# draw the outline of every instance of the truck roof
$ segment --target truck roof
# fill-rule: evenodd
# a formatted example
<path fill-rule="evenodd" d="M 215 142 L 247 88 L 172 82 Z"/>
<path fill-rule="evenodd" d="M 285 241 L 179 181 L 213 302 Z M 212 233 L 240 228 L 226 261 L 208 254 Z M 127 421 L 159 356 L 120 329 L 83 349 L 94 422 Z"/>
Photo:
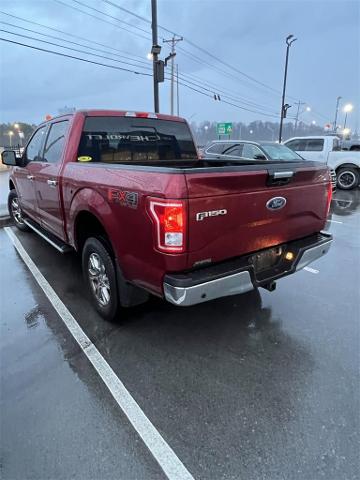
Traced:
<path fill-rule="evenodd" d="M 66 118 L 80 114 L 87 116 L 118 116 L 122 117 L 125 116 L 129 117 L 148 118 L 164 120 L 182 122 L 186 122 L 185 118 L 165 114 L 150 112 L 142 112 L 131 110 L 119 110 L 97 109 L 80 109 L 73 112 L 66 114 L 55 116 L 41 123 L 41 124 L 45 124 L 59 118 Z"/>
<path fill-rule="evenodd" d="M 320 139 L 331 138 L 335 138 L 339 139 L 340 138 L 336 135 L 314 135 L 310 136 L 295 136 L 290 138 L 284 141 L 286 142 L 290 140 L 297 139 L 315 139 L 322 138 Z"/>

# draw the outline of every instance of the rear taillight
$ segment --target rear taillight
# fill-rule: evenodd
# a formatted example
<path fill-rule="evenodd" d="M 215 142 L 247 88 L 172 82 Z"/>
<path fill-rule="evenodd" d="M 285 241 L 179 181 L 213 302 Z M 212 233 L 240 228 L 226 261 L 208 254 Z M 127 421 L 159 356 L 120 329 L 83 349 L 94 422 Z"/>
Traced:
<path fill-rule="evenodd" d="M 329 214 L 330 206 L 331 206 L 332 194 L 332 184 L 330 180 L 327 187 L 327 201 L 326 218 Z"/>
<path fill-rule="evenodd" d="M 186 233 L 186 205 L 184 201 L 180 200 L 166 200 L 150 198 L 149 201 L 149 211 L 154 223 L 155 228 L 156 248 L 161 251 L 171 253 L 180 253 L 185 251 Z"/>

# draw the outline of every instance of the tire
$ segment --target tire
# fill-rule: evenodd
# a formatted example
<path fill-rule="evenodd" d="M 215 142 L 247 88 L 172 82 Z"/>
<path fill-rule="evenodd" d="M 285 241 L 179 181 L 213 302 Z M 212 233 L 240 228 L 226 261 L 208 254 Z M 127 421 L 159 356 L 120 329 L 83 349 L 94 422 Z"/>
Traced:
<path fill-rule="evenodd" d="M 343 167 L 345 168 L 340 168 L 337 172 L 337 187 L 340 189 L 346 190 L 350 190 L 358 186 L 359 182 L 359 172 L 356 168 L 350 167 Z"/>
<path fill-rule="evenodd" d="M 13 189 L 9 192 L 8 199 L 8 209 L 10 216 L 14 222 L 15 225 L 19 230 L 24 231 L 30 231 L 30 229 L 23 221 L 23 216 L 17 193 L 15 189 Z"/>
<path fill-rule="evenodd" d="M 82 252 L 82 266 L 84 279 L 88 287 L 92 302 L 95 308 L 104 319 L 109 321 L 113 321 L 118 313 L 119 303 L 116 278 L 116 274 L 114 262 L 110 255 L 108 247 L 99 238 L 89 237 L 85 243 Z"/>

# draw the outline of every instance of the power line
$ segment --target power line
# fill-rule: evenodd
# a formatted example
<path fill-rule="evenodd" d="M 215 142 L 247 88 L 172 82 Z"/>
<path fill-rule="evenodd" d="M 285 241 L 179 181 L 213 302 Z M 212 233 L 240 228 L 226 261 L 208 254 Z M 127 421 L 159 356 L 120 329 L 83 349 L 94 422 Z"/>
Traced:
<path fill-rule="evenodd" d="M 106 56 L 94 54 L 94 53 L 61 45 L 57 43 L 43 40 L 30 36 L 17 33 L 2 29 L 0 29 L 2 31 L 9 34 L 19 36 L 28 39 L 37 41 L 51 45 L 81 53 L 116 62 L 133 66 L 138 66 L 134 64 L 127 62 L 117 60 Z M 0 23 L 5 23 L 3 24 L 14 26 L 17 28 L 32 32 L 33 33 L 47 36 L 64 41 L 64 40 L 59 37 L 55 37 L 51 35 L 46 35 L 31 29 L 27 29 L 23 27 L 19 27 L 15 25 L 0 21 Z M 189 84 L 207 91 L 212 92 L 212 90 L 205 88 L 200 84 L 192 81 L 185 78 L 181 75 L 184 79 Z M 240 101 L 240 100 L 234 97 L 228 96 L 225 91 L 221 90 L 222 96 L 231 100 Z M 248 109 L 248 111 L 252 111 L 253 113 L 264 114 L 266 115 L 266 112 L 256 111 Z M 91 48 L 75 42 L 70 43 L 87 48 Z M 151 68 L 140 66 L 146 70 L 151 70 Z M 144 64 L 147 66 L 146 62 L 141 62 Z"/>
<path fill-rule="evenodd" d="M 4 38 L 0 37 L 0 40 L 16 45 L 47 53 L 53 54 L 59 56 L 76 60 L 91 64 L 126 72 L 146 76 L 152 76 L 152 74 L 150 73 L 141 72 L 129 69 L 90 60 L 79 57 L 58 52 L 51 50 L 38 47 L 20 42 L 14 41 Z M 193 91 L 209 98 L 213 97 L 207 93 L 197 89 L 181 81 L 179 84 Z M 242 107 L 238 105 L 225 101 L 223 103 L 242 109 Z M 168 77 L 165 79 L 170 80 L 170 78 Z M 266 116 L 271 116 L 270 114 Z"/>
<path fill-rule="evenodd" d="M 101 14 L 114 19 L 124 24 L 140 31 L 148 35 L 150 31 L 146 30 L 145 30 L 137 26 L 120 19 L 109 14 L 106 14 L 100 10 L 99 10 L 84 3 L 78 0 L 71 0 L 74 2 L 82 6 Z"/>
<path fill-rule="evenodd" d="M 0 37 L 0 40 L 13 44 L 25 47 L 44 52 L 49 53 L 68 58 L 78 60 L 84 62 L 101 66 L 131 73 L 138 74 L 136 75 L 152 76 L 152 74 L 150 73 L 141 72 L 129 69 L 106 64 L 70 55 L 38 47 L 14 41 L 4 38 Z"/>
<path fill-rule="evenodd" d="M 184 76 L 199 82 L 199 81 L 204 85 L 208 86 L 218 93 L 226 94 L 230 93 L 229 98 L 241 102 L 250 106 L 261 108 L 267 110 L 271 110 L 272 107 L 257 103 L 249 100 L 243 97 L 238 95 L 238 93 L 232 90 L 228 89 L 224 90 L 215 83 L 206 81 L 202 78 L 193 74 L 183 73 L 179 75 Z M 232 96 L 231 94 L 236 95 Z"/>
<path fill-rule="evenodd" d="M 50 45 L 55 46 L 69 50 L 90 55 L 108 60 L 119 63 L 136 67 L 138 67 L 138 65 L 129 62 L 117 60 L 118 59 L 113 59 L 109 57 L 81 50 L 74 48 L 61 45 L 57 43 L 39 39 L 30 36 L 17 33 L 2 29 L 0 29 L 0 32 L 2 32 L 13 35 L 28 39 L 33 40 Z M 146 68 L 141 66 L 141 68 L 146 69 Z M 147 70 L 152 70 L 148 68 L 147 68 Z"/>
<path fill-rule="evenodd" d="M 201 47 L 194 42 L 190 40 L 186 37 L 183 38 L 187 43 L 201 51 L 225 66 L 230 69 L 240 74 L 246 78 L 268 89 L 274 93 L 279 97 L 281 92 L 249 75 L 233 66 L 234 65 L 229 64 L 202 47 Z M 151 25 L 151 21 L 149 19 L 123 7 L 109 0 L 102 0 L 103 2 L 108 4 L 129 14 Z M 188 56 L 192 56 L 203 63 L 208 65 L 211 68 L 215 69 L 216 67 L 203 60 L 182 48 L 180 47 L 177 48 Z M 157 26 L 165 32 L 180 36 L 180 34 L 172 30 L 166 28 L 161 25 Z M 297 98 L 287 94 L 287 97 L 293 100 L 297 100 Z M 328 118 L 318 112 L 317 115 L 324 119 Z M 220 70 L 221 74 L 229 73 Z"/>
<path fill-rule="evenodd" d="M 74 48 L 61 45 L 57 43 L 39 39 L 30 36 L 17 33 L 2 29 L 0 29 L 0 32 L 2 32 L 35 41 L 62 48 L 80 53 L 83 53 L 87 55 L 91 55 L 97 57 L 127 65 L 137 66 L 133 64 L 128 62 L 122 62 L 119 60 L 114 59 L 101 55 L 96 54 L 82 50 Z M 238 105 L 237 104 L 237 108 L 254 113 L 267 116 L 271 116 L 265 112 L 257 111 Z M 192 85 L 205 91 L 211 92 L 213 91 L 196 83 L 192 82 L 188 80 L 185 80 L 187 84 Z M 145 70 L 151 71 L 151 67 Z M 191 86 L 183 84 L 184 86 L 188 86 L 189 87 Z M 146 67 L 141 67 L 144 69 Z M 200 94 L 199 90 L 195 90 L 199 92 Z"/>
<path fill-rule="evenodd" d="M 179 47 L 179 50 L 189 56 L 192 56 L 198 61 L 221 73 L 221 74 L 232 78 L 238 81 L 244 81 L 244 79 L 241 79 L 233 74 L 226 72 L 218 67 L 213 65 L 206 61 Z M 71 8 L 82 13 L 90 16 L 96 19 L 107 23 L 113 26 L 117 26 L 114 23 L 110 22 L 90 13 L 80 9 L 76 7 L 63 2 L 60 0 L 54 0 L 56 2 Z M 102 0 L 106 3 L 115 7 L 145 21 L 149 24 L 151 24 L 151 21 L 141 16 L 134 13 L 129 10 L 119 6 L 109 0 Z M 78 0 L 72 0 L 76 3 L 86 7 L 103 15 L 110 18 L 114 19 L 119 22 L 123 22 L 123 21 L 111 15 L 89 6 L 83 3 Z M 135 32 L 130 32 L 142 38 L 144 38 L 143 36 Z M 163 27 L 159 26 L 161 29 L 169 31 Z M 249 82 L 248 86 L 253 86 Z M 165 40 L 163 37 L 159 37 L 163 40 Z M 132 26 L 135 28 L 139 28 L 140 27 Z M 120 27 L 123 29 L 125 27 Z M 145 31 L 141 29 L 139 30 Z M 203 47 L 199 47 L 200 49 Z M 127 29 L 124 30 L 128 31 Z"/>
<path fill-rule="evenodd" d="M 105 50 L 100 49 L 89 46 L 76 42 L 59 37 L 52 35 L 47 34 L 31 29 L 9 23 L 8 22 L 0 21 L 0 23 L 8 26 L 39 35 L 49 38 L 72 44 L 73 45 L 79 46 L 95 51 L 106 54 L 115 56 L 121 58 L 129 59 L 135 62 L 148 66 L 148 62 L 137 60 L 131 57 L 117 54 L 109 52 Z M 92 52 L 87 52 L 90 54 Z M 9 32 L 12 33 L 16 32 Z"/>
<path fill-rule="evenodd" d="M 111 25 L 114 27 L 116 27 L 128 32 L 141 38 L 148 40 L 150 39 L 150 37 L 146 37 L 136 32 L 131 31 L 126 28 L 114 23 L 107 20 L 101 18 L 88 12 L 82 10 L 72 5 L 65 3 L 60 0 L 53 0 L 56 2 L 72 9 L 94 18 L 98 20 Z M 107 17 L 107 14 L 103 14 L 106 15 Z"/>
<path fill-rule="evenodd" d="M 260 111 L 253 110 L 246 107 L 223 100 L 223 98 L 227 98 L 227 96 L 222 96 L 220 101 L 223 103 L 234 106 L 239 109 L 253 113 L 257 114 L 274 118 L 279 118 L 277 117 L 279 116 L 274 113 L 273 114 Z M 199 88 L 207 92 L 211 92 L 211 94 L 212 95 L 208 94 L 206 95 L 213 99 L 213 90 L 207 89 L 207 88 L 195 83 L 188 80 L 183 79 L 182 82 L 186 81 L 188 84 L 197 86 Z M 180 83 L 180 85 L 185 85 L 183 84 L 185 83 Z M 202 93 L 204 92 L 200 92 L 198 93 Z"/>
<path fill-rule="evenodd" d="M 221 59 L 215 55 L 213 53 L 198 45 L 194 42 L 185 37 L 183 38 L 188 44 L 217 61 L 219 63 L 234 71 L 248 79 L 263 87 L 268 89 L 280 95 L 280 92 L 272 87 L 264 83 L 249 75 L 230 64 Z M 152 24 L 150 20 L 129 10 L 124 8 L 109 0 L 102 0 L 108 4 L 140 19 L 146 22 Z M 181 36 L 180 34 L 172 31 L 160 25 L 158 25 L 161 29 L 165 31 L 174 35 Z"/>
<path fill-rule="evenodd" d="M 203 90 L 210 92 L 214 94 L 214 89 L 210 89 L 186 79 L 183 79 L 183 80 L 192 85 L 194 85 Z M 262 111 L 258 111 L 252 110 L 248 108 L 238 105 L 238 108 L 254 113 L 256 113 L 264 115 L 270 115 L 270 113 L 267 113 Z M 231 97 L 230 97 L 226 95 L 222 95 L 221 100 L 221 102 L 223 98 L 229 98 L 231 101 Z M 271 116 L 276 116 L 276 113 L 272 112 Z"/>
<path fill-rule="evenodd" d="M 60 0 L 54 0 L 56 2 L 74 9 L 84 14 L 89 15 L 94 18 L 109 24 L 113 26 L 116 26 L 120 28 L 124 28 L 113 23 L 103 19 L 95 15 L 91 14 L 71 5 L 66 4 Z M 220 68 L 208 63 L 208 62 L 197 57 L 189 52 L 186 53 L 189 55 L 191 55 L 199 61 L 206 64 L 212 68 L 218 71 L 223 75 L 229 76 L 233 78 L 239 82 L 239 78 L 232 74 L 221 69 Z M 87 7 L 101 13 L 105 16 L 112 18 L 118 21 L 122 21 L 111 15 L 105 13 L 93 8 L 94 7 Z M 111 2 L 111 5 L 119 7 L 120 10 L 124 10 L 128 13 L 131 12 L 124 8 L 116 5 Z M 84 5 L 83 3 L 76 0 L 72 0 L 78 3 Z M 182 52 L 187 52 L 184 49 L 179 47 Z M 140 35 L 135 32 L 130 32 L 138 36 Z M 151 23 L 148 19 L 146 23 Z M 166 40 L 162 37 L 159 37 L 163 40 Z M 139 36 L 143 38 L 142 34 Z M 133 15 L 137 16 L 136 14 Z M 144 17 L 141 18 L 144 19 Z"/>
<path fill-rule="evenodd" d="M 146 66 L 144 68 L 148 66 L 147 62 L 142 61 L 134 59 L 130 57 L 122 55 L 118 55 L 99 49 L 65 39 L 56 36 L 45 34 L 41 32 L 16 25 L 6 22 L 0 21 L 0 23 L 26 31 L 64 42 L 79 46 L 102 53 L 104 53 L 119 57 L 120 58 L 125 58 L 141 64 Z M 266 108 L 265 106 L 257 104 L 251 105 L 253 104 L 243 99 L 233 97 L 229 95 L 227 98 L 244 103 L 245 104 L 254 106 L 256 108 Z M 42 24 L 38 24 L 37 22 L 31 22 L 24 19 L 20 17 L 15 17 L 22 21 L 27 22 L 38 25 L 38 26 L 52 30 L 52 28 Z M 226 95 L 226 91 L 213 86 L 210 84 L 209 86 L 222 94 Z M 69 35 L 68 33 L 57 29 L 53 29 L 56 31 L 61 33 L 65 35 Z M 91 52 L 85 52 L 81 50 L 72 49 L 81 53 L 92 54 Z M 28 38 L 34 40 L 40 41 L 42 40 L 31 37 L 24 36 L 24 38 Z M 108 57 L 102 56 L 98 56 L 102 58 L 117 61 Z M 122 63 L 127 64 L 134 66 L 138 66 L 131 63 L 125 62 L 119 62 Z M 62 45 L 55 44 L 53 45 L 58 46 L 64 48 L 69 48 Z M 83 39 L 85 41 L 89 41 L 83 37 L 75 36 L 77 38 Z M 188 76 L 191 80 L 192 76 L 184 73 L 182 76 Z M 103 44 L 99 44 L 107 48 L 112 48 L 108 46 Z M 8 32 L 11 34 L 17 34 L 14 32 Z M 197 83 L 193 83 L 193 85 L 200 85 Z M 202 79 L 199 80 L 204 84 Z M 48 43 L 53 44 L 52 41 Z M 195 81 L 197 80 L 195 77 Z M 117 51 L 116 49 L 113 50 Z"/>
<path fill-rule="evenodd" d="M 143 57 L 139 55 L 133 54 L 129 52 L 112 47 L 83 37 L 66 32 L 37 22 L 32 21 L 10 14 L 6 12 L 0 11 L 1 14 L 8 16 L 27 23 L 34 25 L 59 33 L 61 33 L 70 37 L 82 40 L 95 45 L 101 46 L 120 53 L 124 53 L 136 57 L 143 59 Z"/>

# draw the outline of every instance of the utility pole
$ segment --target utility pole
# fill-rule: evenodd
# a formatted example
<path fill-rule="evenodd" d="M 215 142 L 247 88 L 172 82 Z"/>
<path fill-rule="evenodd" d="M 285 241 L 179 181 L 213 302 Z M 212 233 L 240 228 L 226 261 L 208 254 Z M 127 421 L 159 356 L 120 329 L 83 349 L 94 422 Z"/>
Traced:
<path fill-rule="evenodd" d="M 338 96 L 337 99 L 335 112 L 335 116 L 333 126 L 334 133 L 336 134 L 337 128 L 337 119 L 339 107 L 340 101 L 343 98 L 340 96 Z"/>
<path fill-rule="evenodd" d="M 175 71 L 174 58 L 176 54 L 175 51 L 175 47 L 178 42 L 183 40 L 183 37 L 179 37 L 175 35 L 173 35 L 173 37 L 169 40 L 163 40 L 164 43 L 170 43 L 171 45 L 171 81 L 170 102 L 170 111 L 171 115 L 174 115 L 174 97 Z"/>
<path fill-rule="evenodd" d="M 297 110 L 295 119 L 294 134 L 295 135 L 297 130 L 297 126 L 300 112 L 300 108 L 301 106 L 307 104 L 304 102 L 299 101 L 294 104 L 297 105 Z"/>
<path fill-rule="evenodd" d="M 286 43 L 287 47 L 286 52 L 286 57 L 284 73 L 283 90 L 282 94 L 281 115 L 280 119 L 279 138 L 279 143 L 281 143 L 282 139 L 283 119 L 286 118 L 286 114 L 287 110 L 290 106 L 289 105 L 284 103 L 285 101 L 286 86 L 287 78 L 288 61 L 290 45 L 297 40 L 294 36 L 295 35 L 289 35 L 286 39 Z"/>
<path fill-rule="evenodd" d="M 153 58 L 153 81 L 154 109 L 155 113 L 159 113 L 159 92 L 158 69 L 158 55 L 160 54 L 161 48 L 158 44 L 157 21 L 157 0 L 151 0 L 152 20 L 152 47 L 151 51 Z"/>
<path fill-rule="evenodd" d="M 177 116 L 179 116 L 179 78 L 178 63 L 176 66 L 176 73 L 177 89 Z"/>

